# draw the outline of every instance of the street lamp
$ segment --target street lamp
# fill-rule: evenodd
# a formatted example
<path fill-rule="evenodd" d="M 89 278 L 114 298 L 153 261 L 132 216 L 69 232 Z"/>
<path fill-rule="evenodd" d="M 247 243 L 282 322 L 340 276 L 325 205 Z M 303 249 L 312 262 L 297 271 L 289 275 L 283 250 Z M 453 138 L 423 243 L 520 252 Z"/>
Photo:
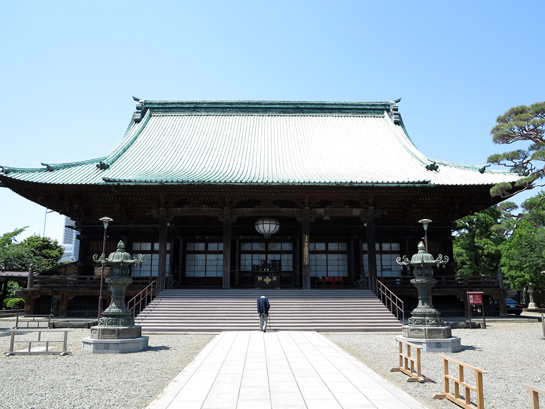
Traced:
<path fill-rule="evenodd" d="M 103 222 L 104 229 L 103 244 L 103 248 L 102 257 L 106 257 L 105 253 L 106 251 L 107 230 L 109 222 L 113 221 L 114 220 L 108 217 L 103 217 L 99 219 L 99 220 Z M 102 303 L 102 295 L 104 275 L 104 264 L 102 264 L 101 273 L 101 277 L 99 295 L 98 318 L 100 319 L 102 316 L 102 310 L 103 312 Z"/>
<path fill-rule="evenodd" d="M 432 220 L 430 219 L 422 219 L 418 221 L 418 222 L 423 224 L 424 232 L 425 230 L 425 235 L 424 239 L 426 254 L 428 251 L 428 247 L 427 232 L 428 224 L 432 222 Z"/>
<path fill-rule="evenodd" d="M 45 213 L 44 220 L 44 224 L 42 237 L 45 237 L 46 227 L 47 215 L 50 213 L 54 212 L 54 210 L 50 210 L 46 208 Z"/>

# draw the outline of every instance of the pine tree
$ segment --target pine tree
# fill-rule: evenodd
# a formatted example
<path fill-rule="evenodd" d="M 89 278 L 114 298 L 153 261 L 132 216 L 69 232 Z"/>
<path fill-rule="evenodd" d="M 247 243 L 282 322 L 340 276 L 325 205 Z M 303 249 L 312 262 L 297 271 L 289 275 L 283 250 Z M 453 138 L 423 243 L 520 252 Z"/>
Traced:
<path fill-rule="evenodd" d="M 497 144 L 508 145 L 516 143 L 523 143 L 527 147 L 499 154 L 492 155 L 487 159 L 488 163 L 505 166 L 522 177 L 512 184 L 506 182 L 495 185 L 491 190 L 491 195 L 507 198 L 522 191 L 545 185 L 538 180 L 545 178 L 545 102 L 540 102 L 529 106 L 523 105 L 512 108 L 496 119 L 497 124 L 492 130 L 493 142 Z"/>

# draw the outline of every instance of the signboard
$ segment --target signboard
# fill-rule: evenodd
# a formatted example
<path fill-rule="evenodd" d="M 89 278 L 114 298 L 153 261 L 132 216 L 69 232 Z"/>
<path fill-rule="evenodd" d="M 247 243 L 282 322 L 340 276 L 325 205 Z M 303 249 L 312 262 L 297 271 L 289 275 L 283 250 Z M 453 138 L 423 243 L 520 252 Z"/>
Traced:
<path fill-rule="evenodd" d="M 305 266 L 309 266 L 310 264 L 310 251 L 309 246 L 310 248 L 309 236 L 310 235 L 306 234 L 304 235 L 303 236 L 303 265 Z"/>
<path fill-rule="evenodd" d="M 270 273 L 264 273 L 262 274 L 257 274 L 255 277 L 255 284 L 256 288 L 275 288 L 280 286 L 280 281 L 279 276 L 278 274 Z"/>
<path fill-rule="evenodd" d="M 470 308 L 474 305 L 479 305 L 483 306 L 481 307 L 483 318 L 483 329 L 486 329 L 485 310 L 484 312 L 485 308 L 483 301 L 483 292 L 467 292 L 467 301 L 468 305 L 469 323 L 471 329 L 472 327 L 471 317 L 472 315 L 472 308 Z"/>
<path fill-rule="evenodd" d="M 102 271 L 102 267 L 95 267 L 94 270 L 94 276 L 97 277 L 101 277 Z M 110 267 L 104 267 L 104 277 L 109 277 L 110 273 Z"/>
<path fill-rule="evenodd" d="M 482 305 L 483 303 L 482 297 L 482 293 L 477 293 L 471 294 L 473 293 L 468 293 L 468 301 L 470 305 Z"/>

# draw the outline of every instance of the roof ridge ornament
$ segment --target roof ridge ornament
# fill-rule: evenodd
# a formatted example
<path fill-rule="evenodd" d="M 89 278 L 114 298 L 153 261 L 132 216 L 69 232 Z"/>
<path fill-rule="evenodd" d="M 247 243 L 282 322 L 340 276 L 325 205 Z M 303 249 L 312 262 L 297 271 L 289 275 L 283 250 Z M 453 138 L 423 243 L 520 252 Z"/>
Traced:
<path fill-rule="evenodd" d="M 136 109 L 133 115 L 133 119 L 136 123 L 140 122 L 143 116 L 143 113 L 144 99 L 140 99 L 134 96 L 133 95 L 133 100 L 137 102 L 136 107 Z"/>
<path fill-rule="evenodd" d="M 434 162 L 425 166 L 428 171 L 438 171 L 439 167 L 436 162 Z"/>
<path fill-rule="evenodd" d="M 479 168 L 479 172 L 482 174 L 484 174 L 486 170 L 486 168 L 491 166 L 491 164 L 487 164 L 487 165 L 482 166 L 484 167 Z"/>
<path fill-rule="evenodd" d="M 401 124 L 402 120 L 401 121 L 401 116 L 399 113 L 399 108 L 397 104 L 401 101 L 401 98 L 398 98 L 398 99 L 391 101 L 390 113 L 393 121 L 395 125 L 397 125 Z"/>

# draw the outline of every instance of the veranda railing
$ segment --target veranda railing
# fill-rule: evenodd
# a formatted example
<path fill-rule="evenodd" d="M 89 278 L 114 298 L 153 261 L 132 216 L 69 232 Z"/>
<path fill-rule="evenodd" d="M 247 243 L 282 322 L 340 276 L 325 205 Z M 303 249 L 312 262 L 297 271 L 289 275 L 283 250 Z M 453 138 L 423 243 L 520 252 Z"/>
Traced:
<path fill-rule="evenodd" d="M 478 288 L 487 287 L 499 287 L 500 284 L 497 276 L 470 276 L 464 277 L 448 276 L 434 275 L 433 278 L 437 280 L 435 287 L 480 287 Z M 409 282 L 415 277 L 411 275 L 409 276 L 387 277 L 382 277 L 380 278 L 384 285 L 390 288 L 407 288 L 414 289 L 414 286 Z"/>
<path fill-rule="evenodd" d="M 92 276 L 43 276 L 39 275 L 34 277 L 33 284 L 33 288 L 62 287 L 100 287 L 100 277 Z M 135 287 L 144 287 L 150 283 L 151 277 L 131 277 L 133 281 L 128 288 Z M 103 288 L 107 288 L 107 283 L 103 283 Z"/>

